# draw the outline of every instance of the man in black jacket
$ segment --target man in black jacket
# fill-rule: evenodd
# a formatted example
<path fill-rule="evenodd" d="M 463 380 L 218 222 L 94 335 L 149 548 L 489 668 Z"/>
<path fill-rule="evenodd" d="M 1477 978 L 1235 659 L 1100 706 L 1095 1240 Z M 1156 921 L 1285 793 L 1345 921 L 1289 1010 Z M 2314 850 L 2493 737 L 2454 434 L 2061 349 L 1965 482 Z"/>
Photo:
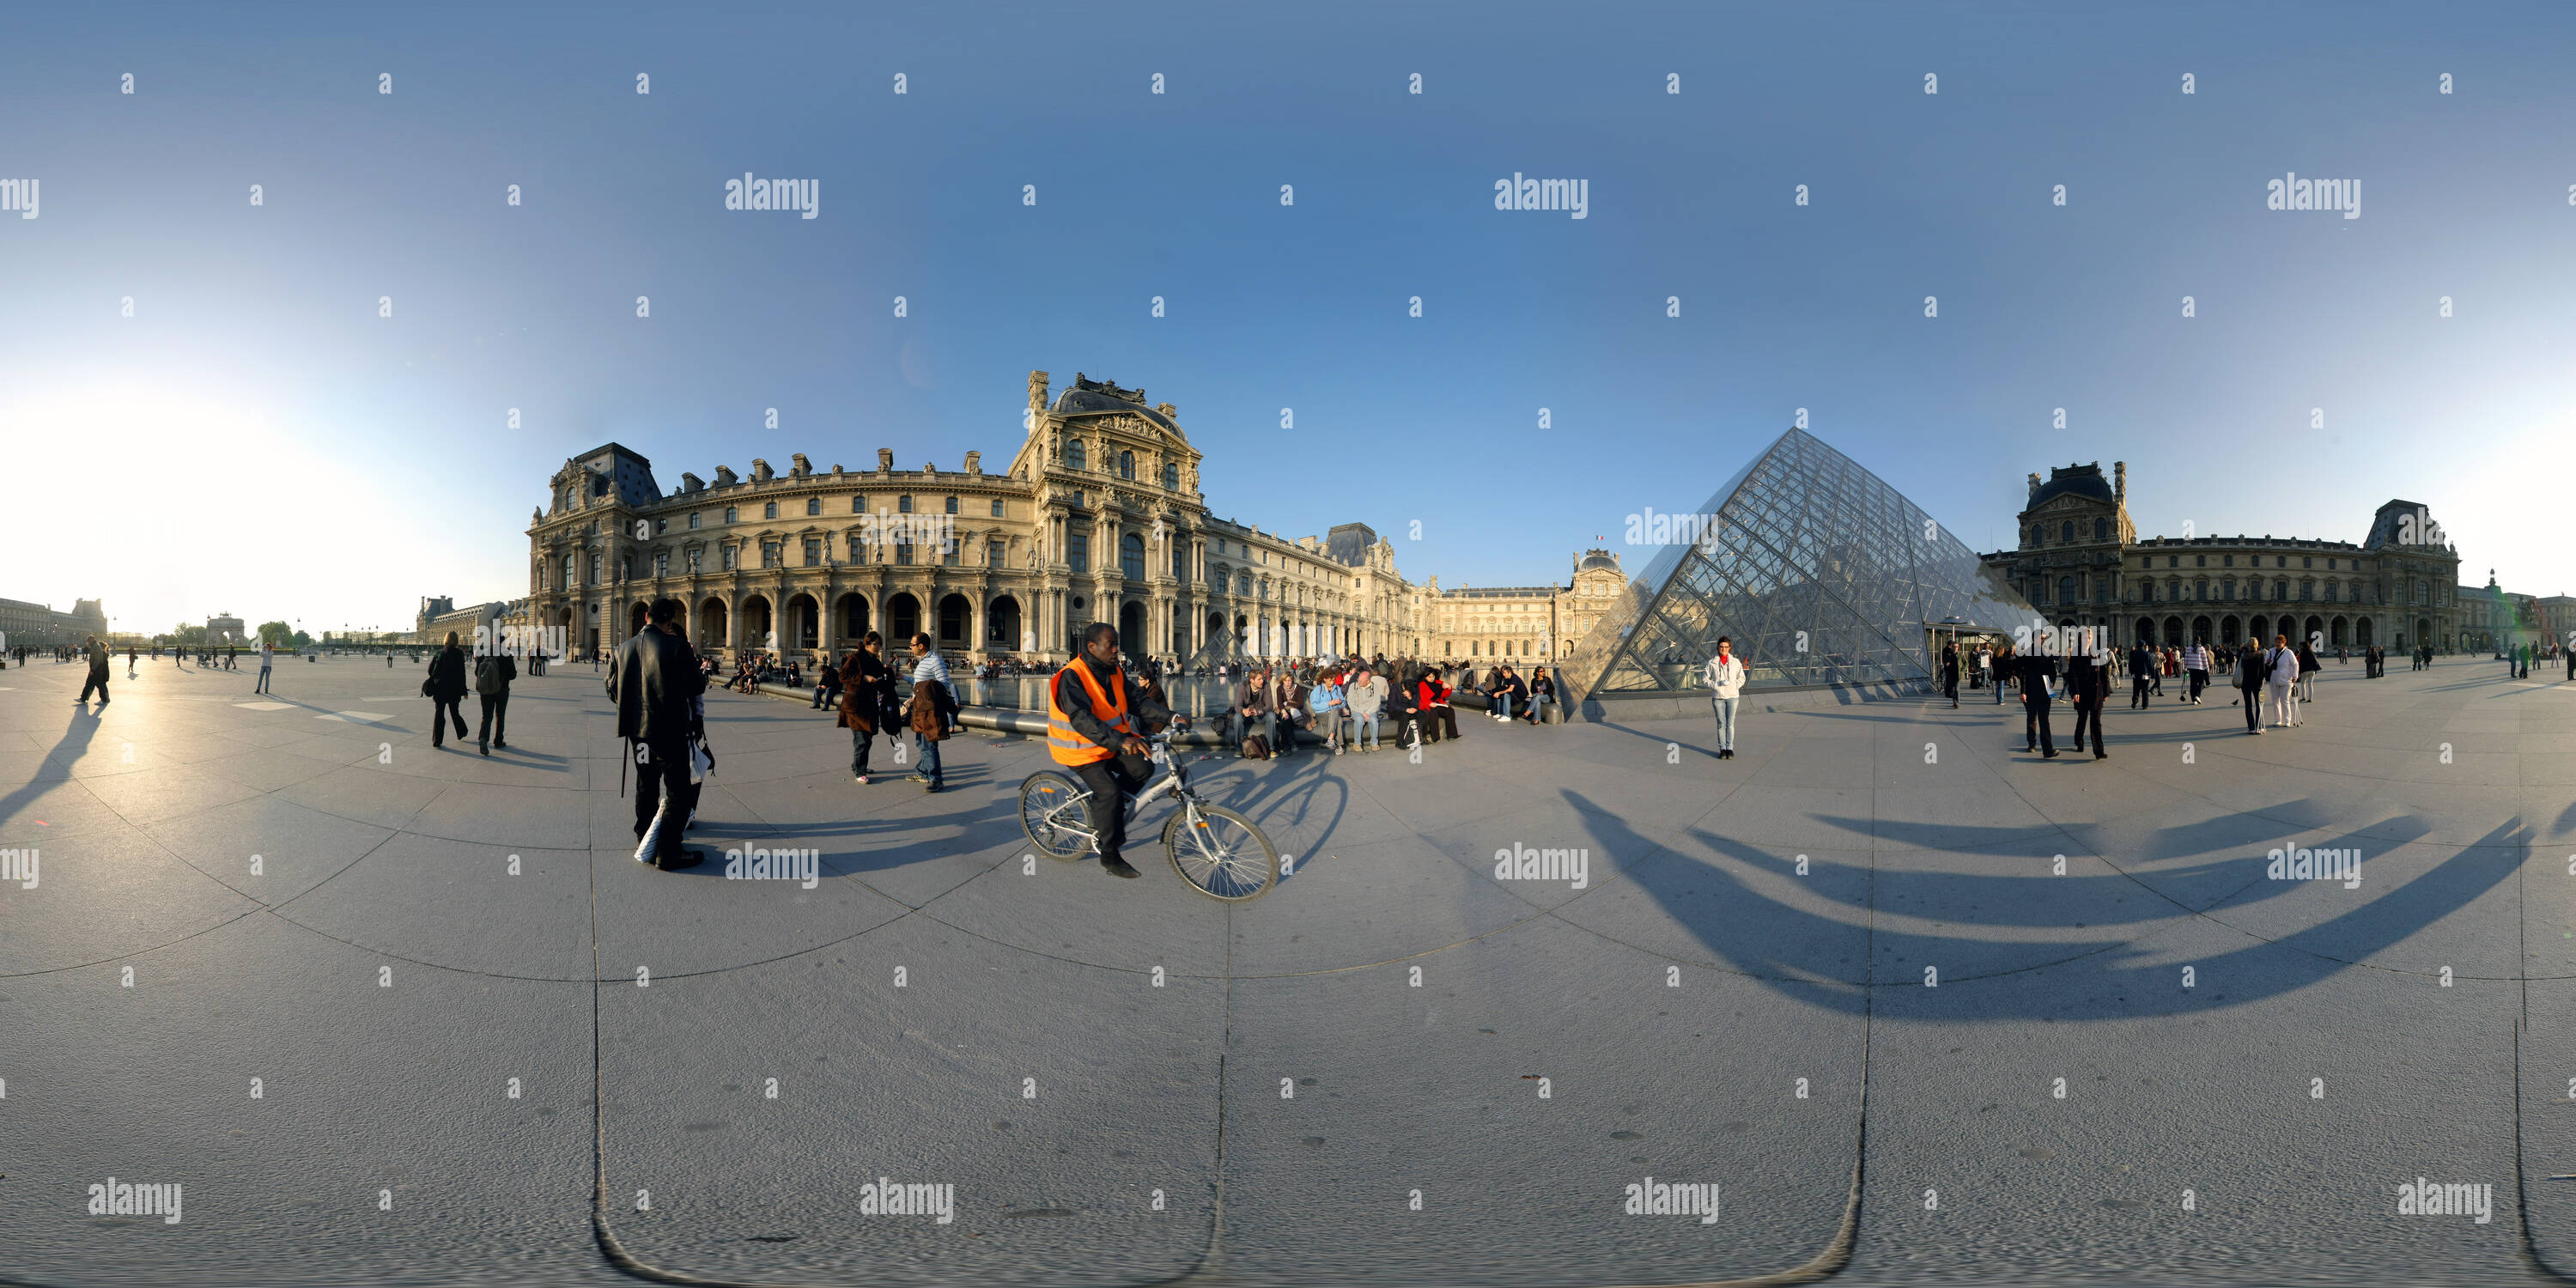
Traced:
<path fill-rule="evenodd" d="M 2103 749 L 2101 723 L 2109 690 L 2109 653 L 2101 651 L 2077 652 L 2068 659 L 2067 689 L 2077 714 L 2073 748 L 2079 753 L 2083 750 L 2087 729 L 2091 731 L 2095 759 L 2106 758 L 2107 752 Z"/>
<path fill-rule="evenodd" d="M 499 634 L 497 628 L 486 636 L 486 653 L 475 659 L 473 686 L 479 697 L 481 720 L 478 737 L 479 753 L 488 756 L 492 746 L 497 745 L 506 750 L 506 712 L 510 685 L 517 676 L 517 665 L 507 652 L 489 642 Z"/>
<path fill-rule="evenodd" d="M 461 740 L 469 733 L 467 723 L 461 712 L 461 699 L 468 692 L 467 661 L 464 652 L 459 646 L 457 632 L 449 631 L 442 650 L 430 661 L 423 691 L 433 700 L 433 747 L 442 747 L 447 718 L 452 717 L 457 737 Z"/>
<path fill-rule="evenodd" d="M 2259 640 L 2251 638 L 2239 652 L 2236 661 L 2237 672 L 2236 685 L 2240 692 L 2240 704 L 2244 711 L 2249 734 L 2261 735 L 2261 695 L 2270 668 Z"/>
<path fill-rule="evenodd" d="M 2132 709 L 2149 706 L 2151 678 L 2159 668 L 2159 660 L 2142 638 L 2130 651 L 2128 659 L 2132 680 Z"/>
<path fill-rule="evenodd" d="M 88 667 L 84 687 L 75 705 L 85 704 L 93 687 L 98 694 L 100 710 L 110 702 L 109 687 L 111 669 L 106 648 L 93 636 L 86 636 L 82 652 Z"/>
<path fill-rule="evenodd" d="M 2053 744 L 2053 733 L 2050 722 L 2050 683 L 2058 674 L 2058 664 L 2055 658 L 2035 647 L 2032 651 L 2019 659 L 2017 673 L 2026 712 L 2025 734 L 2027 751 L 2042 751 L 2044 758 L 2053 758 L 2058 754 Z"/>
<path fill-rule="evenodd" d="M 617 735 L 628 742 L 628 757 L 638 771 L 634 832 L 640 845 L 635 858 L 666 870 L 685 869 L 704 861 L 704 852 L 684 849 L 682 835 L 693 812 L 700 788 L 691 779 L 691 753 L 701 729 L 699 701 L 706 683 L 692 651 L 672 626 L 680 605 L 667 597 L 648 606 L 646 628 L 617 647 L 606 676 L 607 693 L 617 704 Z M 656 839 L 650 853 L 643 847 L 648 835 Z"/>

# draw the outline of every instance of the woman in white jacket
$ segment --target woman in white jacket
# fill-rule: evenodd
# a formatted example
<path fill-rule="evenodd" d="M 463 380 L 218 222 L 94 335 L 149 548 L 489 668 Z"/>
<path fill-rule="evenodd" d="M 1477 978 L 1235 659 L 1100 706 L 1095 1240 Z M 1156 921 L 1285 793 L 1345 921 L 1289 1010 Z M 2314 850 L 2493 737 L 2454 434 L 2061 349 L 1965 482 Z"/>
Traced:
<path fill-rule="evenodd" d="M 1706 677 L 1712 692 L 1720 746 L 1719 759 L 1732 759 L 1734 754 L 1733 744 L 1738 703 L 1746 672 L 1739 659 L 1732 655 L 1730 637 L 1720 637 L 1716 654 L 1706 666 Z"/>
<path fill-rule="evenodd" d="M 2285 634 L 2278 636 L 2268 658 L 2267 688 L 2274 728 L 2293 726 L 2295 709 L 2290 696 L 2299 674 L 2299 659 Z"/>

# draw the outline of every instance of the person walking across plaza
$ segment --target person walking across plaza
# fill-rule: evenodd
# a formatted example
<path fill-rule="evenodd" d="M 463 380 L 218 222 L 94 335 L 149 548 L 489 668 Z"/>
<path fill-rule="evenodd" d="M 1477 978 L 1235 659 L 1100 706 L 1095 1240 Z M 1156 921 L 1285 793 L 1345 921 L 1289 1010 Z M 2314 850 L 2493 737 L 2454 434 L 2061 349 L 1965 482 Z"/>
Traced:
<path fill-rule="evenodd" d="M 474 660 L 473 688 L 479 699 L 480 717 L 478 744 L 480 754 L 488 756 L 493 745 L 506 749 L 506 712 L 511 684 L 518 676 L 516 661 L 505 650 L 493 647 Z"/>
<path fill-rule="evenodd" d="M 2302 642 L 2295 650 L 2298 666 L 2296 689 L 2298 702 L 2307 703 L 2313 700 L 2313 678 L 2323 667 L 2314 650 L 2312 642 Z"/>
<path fill-rule="evenodd" d="M 2050 709 L 2053 682 L 2059 673 L 2058 660 L 2035 646 L 2029 654 L 2021 658 L 2018 670 L 2018 679 L 2025 710 L 2025 751 L 2038 751 L 2046 758 L 2054 758 L 2058 753 L 2054 746 Z"/>
<path fill-rule="evenodd" d="M 109 686 L 111 675 L 111 664 L 106 647 L 93 636 L 85 636 L 82 653 L 87 666 L 85 685 L 74 705 L 85 705 L 93 687 L 99 696 L 99 706 L 101 710 L 110 703 Z"/>
<path fill-rule="evenodd" d="M 1736 726 L 1742 688 L 1746 678 L 1746 671 L 1739 658 L 1731 652 L 1731 637 L 1720 636 L 1716 653 L 1706 665 L 1706 678 L 1712 693 L 1713 712 L 1717 726 L 1720 759 L 1734 759 Z"/>
<path fill-rule="evenodd" d="M 1941 664 L 1941 676 L 1943 691 L 1953 709 L 1959 707 L 1958 688 L 1961 677 L 1961 660 L 1958 648 L 1955 641 L 1944 646 Z"/>
<path fill-rule="evenodd" d="M 948 735 L 948 721 L 953 701 L 948 670 L 943 656 L 934 649 L 929 635 L 917 632 L 910 641 L 915 660 L 911 676 L 913 688 L 907 722 L 915 734 L 917 765 L 909 780 L 922 783 L 926 792 L 939 792 L 945 788 L 939 745 Z"/>
<path fill-rule="evenodd" d="M 681 607 L 676 599 L 662 598 L 648 604 L 646 627 L 618 645 L 607 665 L 606 689 L 617 710 L 616 736 L 626 742 L 625 756 L 637 775 L 633 831 L 638 843 L 635 859 L 666 871 L 692 868 L 705 860 L 704 852 L 685 848 L 683 835 L 694 814 L 701 789 L 693 763 L 703 739 L 702 697 L 706 680 L 692 652 L 673 625 Z"/>
<path fill-rule="evenodd" d="M 2072 749 L 2080 754 L 2084 748 L 2087 731 L 2091 732 L 2095 759 L 2105 758 L 2107 753 L 2102 744 L 2102 722 L 2111 685 L 2111 655 L 2106 649 L 2077 652 L 2067 660 L 2066 685 L 2069 699 L 2077 714 Z"/>
<path fill-rule="evenodd" d="M 2235 685 L 2239 692 L 2239 704 L 2244 710 L 2249 734 L 2260 735 L 2263 731 L 2261 710 L 2263 690 L 2271 670 L 2271 664 L 2265 656 L 2259 639 L 2249 638 L 2246 644 L 2235 653 Z"/>
<path fill-rule="evenodd" d="M 2183 655 L 2182 664 L 2188 678 L 2186 701 L 2194 705 L 2201 705 L 2203 693 L 2207 685 L 2212 661 L 2209 651 L 2199 639 L 2195 638 Z"/>
<path fill-rule="evenodd" d="M 265 694 L 270 692 L 269 686 L 271 681 L 274 652 L 272 643 L 264 632 L 258 638 L 258 675 L 254 690 L 255 694 Z"/>
<path fill-rule="evenodd" d="M 2150 688 L 2154 673 L 2159 669 L 2156 655 L 2142 640 L 2130 650 L 2129 661 L 2132 683 L 2132 710 L 2149 706 Z"/>
<path fill-rule="evenodd" d="M 1048 749 L 1052 760 L 1072 772 L 1089 792 L 1102 870 L 1116 877 L 1133 878 L 1141 874 L 1123 858 L 1130 793 L 1141 790 L 1153 772 L 1146 735 L 1167 725 L 1185 730 L 1188 721 L 1155 701 L 1119 665 L 1118 632 L 1106 623 L 1094 622 L 1082 632 L 1078 656 L 1058 671 L 1049 686 Z"/>
<path fill-rule="evenodd" d="M 423 694 L 433 700 L 433 747 L 442 747 L 447 719 L 452 717 L 456 735 L 461 742 L 467 735 L 468 725 L 461 713 L 461 700 L 469 690 L 467 659 L 458 642 L 458 632 L 449 631 L 442 650 L 430 661 L 423 683 Z"/>

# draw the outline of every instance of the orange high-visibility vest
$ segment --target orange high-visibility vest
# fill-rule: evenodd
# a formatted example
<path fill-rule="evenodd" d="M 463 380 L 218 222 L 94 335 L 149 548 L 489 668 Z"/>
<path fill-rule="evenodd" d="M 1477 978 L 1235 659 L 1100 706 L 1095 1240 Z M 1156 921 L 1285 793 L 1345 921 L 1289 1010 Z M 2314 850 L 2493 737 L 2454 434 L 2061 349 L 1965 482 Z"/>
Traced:
<path fill-rule="evenodd" d="M 1135 736 L 1124 698 L 1123 672 L 1113 672 L 1108 693 L 1092 676 L 1088 667 L 1077 661 L 1066 665 L 1048 685 L 1048 743 L 1050 755 L 1056 763 L 1076 767 L 1113 758 L 1117 752 L 1092 743 L 1077 732 L 1056 699 L 1057 681 L 1068 671 L 1075 674 L 1086 691 L 1094 717 L 1129 736 Z"/>

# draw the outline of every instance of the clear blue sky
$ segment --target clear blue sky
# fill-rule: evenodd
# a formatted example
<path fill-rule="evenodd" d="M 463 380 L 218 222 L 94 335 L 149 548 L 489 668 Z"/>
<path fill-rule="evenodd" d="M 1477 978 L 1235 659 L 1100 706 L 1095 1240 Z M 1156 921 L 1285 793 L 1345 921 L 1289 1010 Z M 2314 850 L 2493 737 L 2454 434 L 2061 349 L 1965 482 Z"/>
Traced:
<path fill-rule="evenodd" d="M 2561 534 L 2576 400 L 2576 98 L 2565 92 L 2570 6 L 1906 5 L 1366 5 L 1233 6 L 196 6 L 13 12 L 0 46 L 0 177 L 41 180 L 40 218 L 0 214 L 0 464 L 14 521 L 0 595 L 56 602 L 103 593 L 126 628 L 227 610 L 324 626 L 406 622 L 419 594 L 474 600 L 526 593 L 526 518 L 564 457 L 613 438 L 650 456 L 661 481 L 804 451 L 821 467 L 1008 458 L 1029 369 L 1112 378 L 1179 405 L 1214 512 L 1297 535 L 1360 519 L 1397 538 L 1402 571 L 1476 585 L 1540 582 L 1639 508 L 1692 509 L 1805 406 L 1816 434 L 1876 470 L 1981 550 L 2007 541 L 2028 471 L 2126 458 L 2140 530 L 2363 537 L 2373 508 L 2395 495 L 2429 504 L 2463 551 L 2463 577 L 2546 595 L 2576 587 Z M 1514 173 L 1588 180 L 1590 217 L 1493 210 L 1493 181 Z M 2265 209 L 2265 182 L 2286 173 L 2361 181 L 2361 218 Z M 726 177 L 818 179 L 819 218 L 723 210 Z"/>

